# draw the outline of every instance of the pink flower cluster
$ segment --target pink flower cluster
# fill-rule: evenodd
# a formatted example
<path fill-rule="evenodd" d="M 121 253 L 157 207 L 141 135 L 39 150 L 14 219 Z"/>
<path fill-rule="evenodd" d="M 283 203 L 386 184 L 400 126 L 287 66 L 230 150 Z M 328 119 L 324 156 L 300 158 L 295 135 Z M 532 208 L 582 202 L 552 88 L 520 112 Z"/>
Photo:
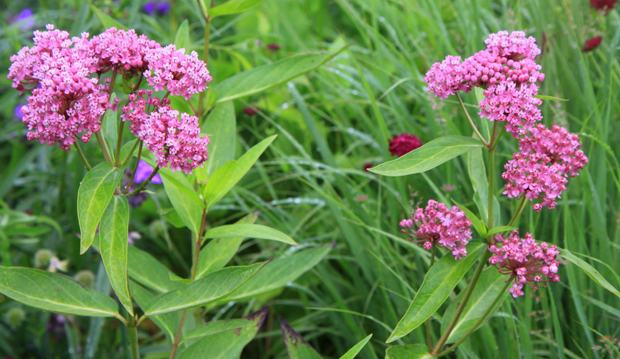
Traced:
<path fill-rule="evenodd" d="M 412 212 L 412 219 L 405 219 L 400 222 L 400 226 L 403 232 L 421 240 L 415 242 L 425 242 L 421 245 L 429 251 L 433 245 L 449 248 L 457 261 L 467 255 L 466 246 L 472 237 L 471 222 L 457 206 L 448 209 L 446 205 L 430 199 L 426 208 L 418 208 Z M 419 228 L 415 231 L 408 232 L 407 229 L 413 229 L 414 225 Z"/>
<path fill-rule="evenodd" d="M 559 252 L 556 246 L 552 245 L 550 246 L 544 242 L 539 245 L 532 237 L 531 233 L 526 233 L 525 238 L 520 238 L 517 231 L 514 231 L 506 238 L 498 234 L 495 239 L 501 246 L 494 244 L 489 247 L 490 252 L 494 254 L 489 260 L 490 263 L 498 268 L 500 273 L 510 275 L 510 280 L 515 279 L 513 286 L 509 291 L 516 298 L 524 295 L 523 288 L 526 283 L 534 289 L 538 289 L 536 283 L 545 282 L 549 280 L 555 282 L 559 282 L 560 278 L 557 274 L 559 264 L 555 259 Z M 549 279 L 543 279 L 544 276 Z"/>
<path fill-rule="evenodd" d="M 545 76 L 540 72 L 541 66 L 536 64 L 534 59 L 540 52 L 533 37 L 526 38 L 524 32 L 518 31 L 513 32 L 509 35 L 507 31 L 501 31 L 496 34 L 491 34 L 486 41 L 487 48 L 462 61 L 460 57 L 450 56 L 440 63 L 434 63 L 424 79 L 430 89 L 437 97 L 445 98 L 459 91 L 469 92 L 473 87 L 480 87 L 484 89 L 485 99 L 479 103 L 480 115 L 492 121 L 498 121 L 505 122 L 507 131 L 512 133 L 515 138 L 524 135 L 529 128 L 542 119 L 539 107 L 543 102 L 534 96 L 539 92 L 537 82 L 543 81 Z"/>
<path fill-rule="evenodd" d="M 110 97 L 114 84 L 108 79 L 101 76 L 109 70 L 126 78 L 141 76 L 156 90 L 165 90 L 174 95 L 181 95 L 187 99 L 194 94 L 205 90 L 211 77 L 205 63 L 199 59 L 196 52 L 186 55 L 184 49 L 177 50 L 174 45 L 164 47 L 143 35 L 138 36 L 134 30 L 125 31 L 112 28 L 89 40 L 88 32 L 72 39 L 67 31 L 54 30 L 54 25 L 47 25 L 47 31 L 35 31 L 33 48 L 24 47 L 12 58 L 8 78 L 13 81 L 13 87 L 22 93 L 32 90 L 27 106 L 22 107 L 23 121 L 32 132 L 28 133 L 28 139 L 51 145 L 56 143 L 67 152 L 78 137 L 88 143 L 92 134 L 100 130 L 102 117 L 106 110 L 116 110 L 119 99 L 110 104 Z M 195 140 L 199 132 L 193 118 L 186 114 L 181 115 L 183 123 L 175 119 L 179 116 L 166 105 L 159 106 L 156 111 L 164 117 L 160 121 L 171 136 L 166 137 L 167 144 L 157 146 L 151 141 L 154 151 L 162 151 L 165 146 L 171 168 L 187 170 L 187 162 L 201 164 L 206 158 L 206 148 L 198 150 L 194 146 L 205 145 L 208 140 Z"/>
<path fill-rule="evenodd" d="M 530 129 L 530 135 L 522 138 L 519 144 L 520 152 L 513 154 L 513 158 L 505 165 L 506 171 L 502 175 L 503 179 L 507 181 L 504 194 L 511 198 L 517 198 L 523 195 L 532 202 L 536 199 L 541 199 L 542 203 L 534 203 L 534 210 L 539 211 L 545 206 L 552 210 L 557 203 L 555 201 L 566 188 L 567 178 L 577 176 L 579 170 L 583 169 L 588 160 L 583 151 L 579 150 L 581 146 L 578 135 L 569 133 L 565 128 L 555 125 L 549 130 L 542 123 Z"/>
<path fill-rule="evenodd" d="M 200 129 L 197 117 L 181 113 L 181 120 L 178 119 L 180 113 L 170 107 L 170 100 L 166 98 L 162 99 L 150 96 L 154 93 L 150 90 L 139 90 L 134 94 L 129 95 L 129 103 L 123 107 L 121 117 L 124 121 L 131 120 L 130 129 L 156 157 L 159 167 L 170 167 L 172 171 L 181 170 L 188 174 L 195 168 L 203 165 L 207 158 L 207 145 L 210 139 L 206 136 L 200 138 Z"/>

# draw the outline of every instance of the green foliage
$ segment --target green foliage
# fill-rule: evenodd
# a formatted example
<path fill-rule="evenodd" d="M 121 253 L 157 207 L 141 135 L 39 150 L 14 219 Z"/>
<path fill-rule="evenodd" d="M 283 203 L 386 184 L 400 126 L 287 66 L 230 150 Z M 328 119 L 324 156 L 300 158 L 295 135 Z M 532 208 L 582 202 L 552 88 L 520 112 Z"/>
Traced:
<path fill-rule="evenodd" d="M 288 244 L 296 245 L 297 243 L 287 235 L 272 228 L 260 225 L 245 223 L 237 223 L 237 224 L 221 226 L 207 231 L 204 237 L 205 239 L 214 238 L 234 238 L 238 237 L 251 238 L 264 239 L 276 241 Z"/>
<path fill-rule="evenodd" d="M 435 357 L 429 354 L 428 347 L 422 344 L 414 344 L 416 345 L 411 345 L 395 346 L 388 348 L 386 352 L 386 359 L 430 359 Z"/>
<path fill-rule="evenodd" d="M 219 16 L 226 15 L 243 12 L 261 3 L 264 0 L 229 0 L 229 1 L 214 7 L 208 10 L 209 16 L 213 18 Z"/>

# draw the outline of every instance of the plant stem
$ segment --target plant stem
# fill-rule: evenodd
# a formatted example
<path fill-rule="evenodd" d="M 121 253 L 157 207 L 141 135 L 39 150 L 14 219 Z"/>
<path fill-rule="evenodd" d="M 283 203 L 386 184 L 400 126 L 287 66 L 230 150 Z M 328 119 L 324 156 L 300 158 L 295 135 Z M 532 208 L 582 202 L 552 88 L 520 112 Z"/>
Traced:
<path fill-rule="evenodd" d="M 489 143 L 487 142 L 477 128 L 466 109 L 464 104 L 458 92 L 456 94 L 462 109 L 466 116 L 472 128 L 477 136 L 484 145 L 489 149 L 490 147 Z"/>
<path fill-rule="evenodd" d="M 428 348 L 432 348 L 433 347 L 431 333 L 431 319 L 430 316 L 426 323 Z M 433 245 L 432 249 L 431 258 L 429 269 L 433 267 L 436 251 L 436 246 Z"/>
<path fill-rule="evenodd" d="M 152 179 L 157 173 L 160 167 L 158 166 L 152 172 L 150 176 L 135 190 L 126 195 L 128 196 L 126 197 L 130 197 L 139 193 L 149 184 Z M 135 177 L 135 172 L 134 175 Z"/>
<path fill-rule="evenodd" d="M 139 359 L 140 357 L 139 346 L 137 334 L 137 324 L 134 317 L 130 315 L 129 320 L 128 327 L 128 332 L 132 357 L 134 359 Z"/>
<path fill-rule="evenodd" d="M 77 141 L 76 140 L 75 145 L 76 149 L 84 165 L 89 172 L 92 168 L 92 167 L 89 163 Z"/>
<path fill-rule="evenodd" d="M 131 157 L 135 149 L 138 145 L 142 145 L 142 141 L 138 140 L 134 145 L 131 150 L 127 157 L 123 160 L 122 165 L 123 166 L 126 164 Z M 141 149 L 140 147 L 139 154 L 140 155 L 141 153 Z"/>
<path fill-rule="evenodd" d="M 121 123 L 119 127 L 116 146 L 115 163 L 115 167 L 120 167 L 121 165 L 121 161 L 120 157 L 121 153 L 122 141 L 124 126 L 125 122 L 121 120 Z"/>
<path fill-rule="evenodd" d="M 195 245 L 192 262 L 191 277 L 190 275 L 191 281 L 195 279 L 199 257 L 200 249 L 205 228 L 207 210 L 205 207 L 202 212 L 202 217 L 199 233 L 196 234 Z M 187 310 L 183 310 L 182 315 L 173 344 L 172 350 L 169 359 L 174 359 L 179 344 L 183 326 L 187 314 Z"/>
<path fill-rule="evenodd" d="M 508 280 L 503 288 L 493 302 L 487 309 L 485 312 L 472 327 L 468 332 L 451 346 L 447 349 L 437 354 L 436 356 L 441 356 L 446 354 L 453 350 L 472 334 L 478 327 L 487 317 L 499 301 L 504 296 L 506 291 L 512 282 L 512 280 Z"/>
<path fill-rule="evenodd" d="M 97 132 L 96 131 L 96 136 L 98 143 L 98 144 L 103 155 L 105 160 L 112 165 L 114 165 L 114 163 L 111 158 L 109 150 L 106 142 L 102 134 L 101 130 Z"/>
<path fill-rule="evenodd" d="M 490 231 L 494 225 L 493 221 L 494 209 L 494 181 L 495 177 L 494 172 L 495 168 L 494 161 L 495 153 L 495 149 L 494 144 L 497 139 L 497 135 L 498 127 L 499 122 L 495 121 L 492 133 L 491 142 L 490 146 L 488 148 L 488 167 L 489 165 L 488 172 L 488 221 L 487 226 Z M 487 238 L 487 244 L 491 241 Z"/>
<path fill-rule="evenodd" d="M 436 356 L 438 351 L 442 349 L 449 337 L 470 298 L 473 291 L 481 275 L 482 271 L 488 260 L 490 258 L 491 252 L 487 249 L 484 254 L 480 262 L 477 267 L 471 282 L 469 283 L 466 291 L 462 301 L 458 305 L 456 311 L 449 324 L 446 330 L 442 335 L 434 349 L 431 351 L 431 355 Z"/>
<path fill-rule="evenodd" d="M 521 201 L 516 213 L 513 216 L 511 220 L 508 225 L 508 226 L 512 226 L 516 221 L 524 209 L 527 202 L 527 198 L 524 196 Z"/>

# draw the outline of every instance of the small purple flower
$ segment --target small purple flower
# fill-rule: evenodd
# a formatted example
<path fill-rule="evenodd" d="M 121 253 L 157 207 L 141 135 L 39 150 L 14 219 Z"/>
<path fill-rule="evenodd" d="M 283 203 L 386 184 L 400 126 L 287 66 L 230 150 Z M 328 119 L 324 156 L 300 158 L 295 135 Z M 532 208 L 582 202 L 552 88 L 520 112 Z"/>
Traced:
<path fill-rule="evenodd" d="M 21 121 L 22 120 L 24 115 L 22 114 L 21 109 L 25 106 L 23 105 L 19 105 L 15 107 L 14 113 L 15 117 Z"/>
<path fill-rule="evenodd" d="M 156 1 L 150 1 L 143 6 L 143 11 L 148 15 L 154 15 L 155 12 L 157 7 L 158 2 Z"/>
<path fill-rule="evenodd" d="M 148 179 L 148 177 L 152 174 L 153 169 L 149 164 L 142 160 L 140 160 L 137 167 L 134 180 L 135 183 L 139 183 L 143 182 Z M 157 174 L 152 178 L 151 183 L 158 184 L 162 184 L 162 180 L 159 174 Z"/>
<path fill-rule="evenodd" d="M 170 3 L 163 1 L 161 1 L 157 3 L 157 10 L 160 15 L 166 15 L 170 11 L 171 5 Z"/>
<path fill-rule="evenodd" d="M 29 28 L 34 26 L 35 24 L 33 13 L 31 9 L 29 8 L 25 8 L 25 9 L 21 11 L 19 15 L 15 18 L 15 22 L 24 21 L 24 22 L 21 26 L 21 28 Z"/>
<path fill-rule="evenodd" d="M 143 6 L 143 10 L 146 14 L 151 16 L 157 14 L 162 16 L 167 14 L 170 10 L 171 6 L 171 4 L 165 1 L 150 1 Z"/>

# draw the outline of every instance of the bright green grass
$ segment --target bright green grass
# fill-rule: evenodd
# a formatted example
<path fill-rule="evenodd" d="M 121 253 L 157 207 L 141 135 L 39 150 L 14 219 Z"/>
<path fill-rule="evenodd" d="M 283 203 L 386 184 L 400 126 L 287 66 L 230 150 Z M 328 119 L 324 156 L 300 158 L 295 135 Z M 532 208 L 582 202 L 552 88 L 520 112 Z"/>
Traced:
<path fill-rule="evenodd" d="M 620 35 L 618 10 L 604 16 L 589 9 L 587 0 L 528 1 L 448 0 L 334 0 L 268 0 L 245 15 L 221 17 L 212 25 L 209 67 L 216 82 L 240 71 L 298 53 L 328 49 L 356 41 L 354 46 L 319 70 L 263 94 L 236 102 L 239 142 L 237 154 L 271 134 L 280 134 L 263 159 L 224 202 L 236 211 L 215 211 L 210 214 L 212 225 L 226 223 L 249 211 L 262 210 L 261 220 L 305 244 L 336 241 L 335 250 L 317 267 L 270 301 L 273 317 L 266 324 L 267 329 L 247 348 L 243 358 L 286 358 L 276 318 L 281 314 L 326 358 L 337 357 L 371 332 L 374 336 L 359 358 L 384 358 L 388 334 L 405 312 L 428 267 L 429 253 L 402 237 L 397 223 L 411 211 L 409 201 L 424 202 L 431 198 L 447 202 L 456 201 L 475 209 L 464 156 L 424 174 L 401 178 L 383 178 L 361 170 L 365 162 L 377 164 L 388 160 L 387 139 L 402 132 L 414 133 L 426 142 L 443 135 L 471 135 L 471 131 L 453 96 L 441 102 L 424 92 L 423 75 L 433 63 L 449 55 L 469 56 L 483 48 L 487 33 L 503 30 L 523 30 L 540 40 L 545 32 L 548 41 L 541 61 L 546 78 L 539 93 L 570 100 L 543 103 L 544 123 L 562 125 L 581 136 L 590 163 L 570 185 L 556 209 L 535 213 L 528 207 L 518 223 L 521 230 L 533 232 L 537 238 L 592 257 L 588 261 L 614 285 L 620 287 L 618 272 L 620 257 L 618 218 L 620 179 L 618 123 L 620 72 L 617 51 Z M 535 291 L 528 288 L 525 297 L 506 300 L 495 318 L 469 338 L 452 357 L 468 358 L 518 358 L 611 358 L 592 349 L 604 335 L 620 335 L 620 299 L 603 289 L 572 264 L 560 270 L 561 282 Z M 31 209 L 60 221 L 65 232 L 62 240 L 53 232 L 40 236 L 42 244 L 5 252 L 14 265 L 28 265 L 37 246 L 51 248 L 71 260 L 74 271 L 85 268 L 96 271 L 97 256 L 78 256 L 78 242 L 70 234 L 77 231 L 74 200 L 83 171 L 77 155 L 18 140 L 24 127 L 11 119 L 18 94 L 9 90 L 4 73 L 0 78 L 3 121 L 0 136 L 0 197 L 15 209 Z M 144 233 L 140 245 L 165 260 L 180 274 L 186 272 L 189 247 L 186 234 L 170 228 L 162 232 L 156 206 L 169 207 L 160 197 L 131 214 L 137 222 L 132 229 Z M 163 43 L 173 42 L 176 24 L 188 17 L 195 50 L 200 51 L 202 27 L 194 2 L 179 0 L 174 22 L 140 15 L 138 3 L 127 6 L 125 23 Z M 76 35 L 86 30 L 96 34 L 101 26 L 80 1 L 64 1 L 58 8 L 43 0 L 38 25 L 52 22 Z M 9 55 L 30 41 L 28 35 L 11 33 L 15 28 L 5 27 L 0 36 L 1 62 L 6 69 Z M 271 243 L 249 243 L 235 260 L 241 263 L 269 258 L 285 247 Z M 251 312 L 265 303 L 255 300 L 211 315 L 229 317 Z M 516 148 L 517 142 L 505 135 L 499 147 L 497 173 Z M 603 45 L 589 54 L 579 52 L 586 39 L 602 33 Z M 517 204 L 498 193 L 504 226 Z M 402 339 L 399 344 L 425 343 L 423 327 Z M 17 335 L 3 328 L 0 332 L 0 350 Z M 471 116 L 478 117 L 474 93 L 465 96 Z M 242 108 L 255 104 L 263 110 L 259 116 L 243 115 Z M 119 343 L 112 330 L 104 330 L 101 343 Z M 150 338 L 141 348 L 156 352 L 159 338 Z M 32 336 L 40 348 L 55 345 L 29 333 L 17 341 Z M 263 45 L 274 42 L 283 46 L 279 52 L 266 52 Z M 441 318 L 438 314 L 432 325 L 438 333 Z M 41 324 L 32 323 L 33 332 L 42 332 Z M 176 249 L 168 253 L 166 240 L 170 240 Z M 256 47 L 255 38 L 261 38 L 263 48 Z M 8 304 L 0 303 L 2 313 Z"/>

